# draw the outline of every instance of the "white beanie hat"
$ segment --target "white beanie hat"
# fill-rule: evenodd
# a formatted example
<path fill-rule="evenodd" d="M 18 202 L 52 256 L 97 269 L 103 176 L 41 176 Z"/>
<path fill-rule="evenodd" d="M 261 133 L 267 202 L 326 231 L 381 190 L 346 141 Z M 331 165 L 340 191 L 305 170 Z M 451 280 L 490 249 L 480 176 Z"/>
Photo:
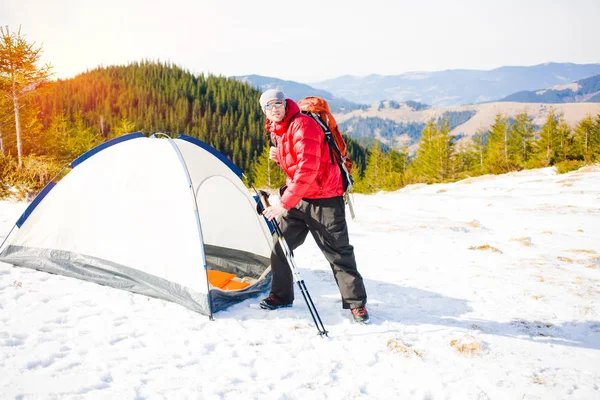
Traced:
<path fill-rule="evenodd" d="M 261 96 L 259 101 L 260 103 L 261 108 L 264 112 L 266 104 L 270 101 L 275 100 L 285 101 L 285 96 L 283 92 L 281 90 L 277 89 L 267 89 Z"/>

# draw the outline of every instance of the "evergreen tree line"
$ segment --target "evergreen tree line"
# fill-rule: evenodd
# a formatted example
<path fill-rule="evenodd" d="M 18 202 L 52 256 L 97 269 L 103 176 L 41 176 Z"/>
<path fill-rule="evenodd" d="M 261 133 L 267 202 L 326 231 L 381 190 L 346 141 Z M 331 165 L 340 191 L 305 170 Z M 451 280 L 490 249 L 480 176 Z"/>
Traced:
<path fill-rule="evenodd" d="M 386 154 L 377 147 L 370 150 L 366 169 L 360 179 L 356 189 L 367 193 L 379 190 L 395 190 L 409 183 L 433 183 L 446 182 L 484 174 L 499 174 L 520 170 L 556 166 L 559 173 L 575 169 L 587 164 L 600 163 L 600 114 L 594 118 L 590 114 L 571 129 L 562 116 L 557 116 L 554 110 L 550 110 L 545 122 L 538 130 L 526 112 L 518 114 L 513 121 L 502 114 L 497 114 L 494 122 L 490 128 L 458 143 L 455 136 L 450 135 L 451 130 L 447 121 L 438 122 L 430 121 L 423 130 L 416 154 L 409 158 L 405 148 L 400 152 L 392 150 Z"/>
<path fill-rule="evenodd" d="M 194 75 L 174 65 L 144 61 L 140 63 L 96 69 L 69 80 L 56 82 L 49 93 L 38 96 L 37 101 L 44 131 L 51 142 L 59 143 L 66 136 L 64 131 L 65 125 L 78 129 L 87 129 L 91 135 L 85 135 L 90 142 L 88 147 L 131 131 L 140 131 L 146 134 L 161 132 L 172 134 L 185 134 L 199 139 L 218 149 L 243 170 L 249 169 L 256 155 L 254 151 L 265 143 L 263 115 L 258 103 L 259 93 L 256 89 L 232 79 L 214 76 Z M 74 153 L 60 155 L 66 160 L 73 159 Z"/>

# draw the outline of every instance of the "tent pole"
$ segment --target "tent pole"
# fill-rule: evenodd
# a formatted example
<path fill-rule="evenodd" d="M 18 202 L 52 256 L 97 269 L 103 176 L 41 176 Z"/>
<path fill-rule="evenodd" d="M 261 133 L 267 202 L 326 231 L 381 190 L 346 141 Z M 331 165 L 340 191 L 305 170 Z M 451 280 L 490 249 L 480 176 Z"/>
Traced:
<path fill-rule="evenodd" d="M 206 259 L 206 255 L 204 247 L 204 243 L 201 224 L 197 205 L 197 201 L 192 182 L 187 165 L 179 148 L 172 138 L 167 135 L 162 134 L 166 137 L 176 153 L 185 172 L 193 204 L 193 210 L 197 226 L 200 242 L 200 248 L 202 253 L 203 267 L 206 278 L 207 290 L 206 294 L 208 303 L 209 313 L 209 320 L 214 321 L 213 310 L 214 309 L 212 299 L 210 295 L 210 284 L 208 278 Z"/>
<path fill-rule="evenodd" d="M 1 245 L 0 246 L 0 254 L 2 251 L 2 249 L 7 242 L 8 238 L 10 237 L 16 226 L 16 223 L 11 229 L 7 235 L 4 239 Z"/>

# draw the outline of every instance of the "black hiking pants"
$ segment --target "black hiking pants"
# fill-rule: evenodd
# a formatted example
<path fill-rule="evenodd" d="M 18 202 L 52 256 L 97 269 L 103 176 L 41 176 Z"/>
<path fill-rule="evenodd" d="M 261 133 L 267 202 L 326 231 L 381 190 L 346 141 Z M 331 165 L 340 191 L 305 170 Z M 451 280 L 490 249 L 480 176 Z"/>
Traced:
<path fill-rule="evenodd" d="M 309 231 L 317 244 L 330 264 L 342 298 L 342 305 L 344 309 L 361 307 L 366 304 L 367 296 L 362 277 L 357 269 L 353 247 L 349 242 L 348 230 L 345 217 L 345 206 L 343 196 L 321 199 L 302 199 L 297 206 L 289 210 L 280 220 L 280 225 L 284 238 L 292 251 L 303 243 Z M 275 246 L 271 256 L 272 282 L 270 295 L 276 297 L 284 303 L 290 303 L 294 301 L 293 275 L 280 245 L 275 237 Z"/>

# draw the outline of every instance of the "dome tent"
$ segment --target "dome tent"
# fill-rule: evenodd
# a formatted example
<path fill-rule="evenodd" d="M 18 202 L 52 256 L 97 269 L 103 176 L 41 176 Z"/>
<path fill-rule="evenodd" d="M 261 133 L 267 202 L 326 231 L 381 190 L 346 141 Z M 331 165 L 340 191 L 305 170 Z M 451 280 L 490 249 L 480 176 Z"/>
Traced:
<path fill-rule="evenodd" d="M 256 213 L 256 202 L 242 182 L 240 170 L 220 153 L 197 139 L 182 135 L 175 139 L 159 134 L 148 138 L 140 133 L 132 133 L 104 143 L 85 153 L 70 164 L 72 170 L 58 183 L 50 182 L 24 212 L 0 248 L 0 261 L 19 266 L 81 279 L 175 302 L 211 317 L 213 313 L 267 289 L 270 283 L 269 258 L 272 246 L 271 235 L 265 219 Z"/>

